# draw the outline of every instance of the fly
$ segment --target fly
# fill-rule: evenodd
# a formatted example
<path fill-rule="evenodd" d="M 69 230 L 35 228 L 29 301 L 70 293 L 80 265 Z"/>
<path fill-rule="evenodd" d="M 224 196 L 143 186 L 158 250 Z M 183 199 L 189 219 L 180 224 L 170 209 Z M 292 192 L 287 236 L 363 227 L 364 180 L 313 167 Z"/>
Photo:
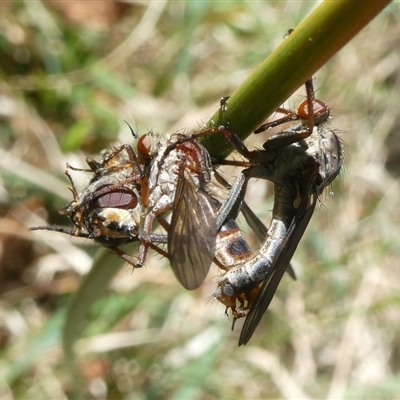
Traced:
<path fill-rule="evenodd" d="M 193 137 L 177 133 L 173 134 L 169 139 L 150 133 L 139 138 L 137 147 L 139 158 L 144 163 L 147 174 L 147 193 L 142 198 L 147 211 L 142 224 L 142 232 L 138 256 L 138 266 L 142 264 L 146 257 L 149 245 L 148 235 L 152 232 L 154 220 L 165 219 L 166 213 L 171 213 L 170 225 L 168 229 L 168 256 L 173 270 L 179 282 L 187 289 L 191 290 L 197 288 L 204 280 L 214 259 L 217 233 L 217 226 L 216 221 L 219 205 L 210 193 L 212 189 L 212 166 L 210 157 L 206 149 Z M 209 133 L 218 132 L 217 128 L 210 128 Z"/>
<path fill-rule="evenodd" d="M 78 169 L 67 165 L 66 174 L 71 184 L 71 189 L 74 199 L 59 212 L 63 214 L 67 214 L 74 227 L 70 228 L 55 226 L 45 226 L 31 227 L 30 230 L 47 230 L 60 232 L 74 236 L 93 239 L 119 256 L 132 265 L 136 266 L 136 260 L 121 250 L 120 246 L 132 242 L 138 241 L 141 229 L 140 224 L 141 218 L 144 208 L 141 195 L 144 178 L 144 172 L 131 146 L 127 145 L 122 145 L 115 149 L 104 153 L 102 162 L 98 162 L 91 158 L 86 159 L 90 169 Z M 79 171 L 89 173 L 93 175 L 88 184 L 83 190 L 79 190 L 72 177 L 71 171 Z M 166 252 L 155 244 L 167 243 L 167 235 L 157 234 L 150 234 L 149 239 L 150 246 L 162 255 L 166 256 Z"/>
<path fill-rule="evenodd" d="M 329 116 L 329 109 L 323 102 L 315 100 L 312 81 L 306 82 L 307 98 L 297 112 L 290 112 L 282 122 L 287 122 L 290 114 L 290 121 L 300 121 L 286 130 L 274 135 L 265 142 L 262 150 L 249 151 L 237 136 L 230 132 L 230 139 L 236 148 L 248 161 L 243 163 L 233 162 L 232 165 L 243 165 L 248 168 L 243 170 L 233 185 L 227 201 L 220 212 L 224 214 L 223 208 L 229 209 L 244 195 L 248 180 L 252 178 L 269 179 L 274 185 L 274 204 L 271 224 L 264 242 L 258 254 L 240 265 L 235 266 L 220 277 L 215 297 L 232 310 L 234 318 L 247 316 L 239 340 L 239 345 L 246 344 L 249 340 L 270 303 L 314 211 L 318 197 L 326 186 L 330 184 L 339 173 L 343 159 L 341 142 L 333 130 L 323 127 Z M 258 128 L 256 133 L 280 124 L 273 122 Z M 236 309 L 236 299 L 240 307 Z M 244 307 L 243 299 L 248 301 Z M 307 118 L 303 118 L 302 111 Z"/>

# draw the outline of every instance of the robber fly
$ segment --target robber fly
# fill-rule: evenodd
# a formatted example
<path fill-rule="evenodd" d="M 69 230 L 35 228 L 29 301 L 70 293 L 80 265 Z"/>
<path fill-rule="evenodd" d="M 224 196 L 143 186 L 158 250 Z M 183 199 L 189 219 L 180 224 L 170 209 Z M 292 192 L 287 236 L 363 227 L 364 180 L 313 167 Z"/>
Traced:
<path fill-rule="evenodd" d="M 232 133 L 226 132 L 235 147 L 248 161 L 242 163 L 234 161 L 229 164 L 246 166 L 232 186 L 228 199 L 222 208 L 229 208 L 244 196 L 248 180 L 252 178 L 260 178 L 270 180 L 274 185 L 274 204 L 271 224 L 264 242 L 257 255 L 243 263 L 232 268 L 220 277 L 215 297 L 231 310 L 235 319 L 246 316 L 239 341 L 239 345 L 246 344 L 251 337 L 261 318 L 267 309 L 315 209 L 318 198 L 325 187 L 329 185 L 339 173 L 343 160 L 342 144 L 333 130 L 325 128 L 324 124 L 329 117 L 330 111 L 326 104 L 314 98 L 312 79 L 306 82 L 307 98 L 296 111 L 288 111 L 280 123 L 274 122 L 261 126 L 256 132 L 260 132 L 288 121 L 298 121 L 287 129 L 270 137 L 263 145 L 263 150 L 249 151 L 237 136 Z M 239 308 L 235 307 L 238 300 Z"/>

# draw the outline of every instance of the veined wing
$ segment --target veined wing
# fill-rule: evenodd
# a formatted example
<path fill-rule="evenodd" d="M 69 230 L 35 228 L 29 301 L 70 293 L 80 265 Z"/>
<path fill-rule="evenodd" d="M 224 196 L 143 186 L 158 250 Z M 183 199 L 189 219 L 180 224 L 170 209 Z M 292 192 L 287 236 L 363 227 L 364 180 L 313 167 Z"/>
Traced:
<path fill-rule="evenodd" d="M 171 219 L 171 224 L 168 235 L 168 253 L 172 268 L 178 280 L 186 289 L 191 290 L 195 289 L 201 285 L 205 278 L 208 272 L 214 257 L 217 231 L 216 222 L 217 208 L 209 194 L 197 187 L 189 173 L 185 174 L 182 167 L 181 172 L 178 180 Z"/>

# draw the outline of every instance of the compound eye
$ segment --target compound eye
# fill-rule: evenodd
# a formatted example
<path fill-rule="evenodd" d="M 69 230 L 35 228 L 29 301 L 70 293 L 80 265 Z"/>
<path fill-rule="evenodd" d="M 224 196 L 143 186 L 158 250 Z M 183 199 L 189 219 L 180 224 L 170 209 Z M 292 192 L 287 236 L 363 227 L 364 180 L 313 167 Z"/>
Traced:
<path fill-rule="evenodd" d="M 126 187 L 119 187 L 115 189 L 108 191 L 104 190 L 108 187 L 112 187 L 114 185 L 104 185 L 97 189 L 97 192 L 105 192 L 96 197 L 93 203 L 94 208 L 110 208 L 131 209 L 135 208 L 138 204 L 138 200 L 137 196 L 134 191 Z"/>
<path fill-rule="evenodd" d="M 151 146 L 151 138 L 149 134 L 145 134 L 138 139 L 137 144 L 137 148 L 139 155 L 143 158 L 147 158 L 150 156 Z"/>
<path fill-rule="evenodd" d="M 313 106 L 313 110 L 314 118 L 324 114 L 324 113 L 329 112 L 329 108 L 327 104 L 320 100 L 313 100 L 312 102 Z M 301 119 L 305 120 L 309 118 L 308 102 L 309 101 L 306 100 L 302 101 L 298 109 L 298 114 Z"/>

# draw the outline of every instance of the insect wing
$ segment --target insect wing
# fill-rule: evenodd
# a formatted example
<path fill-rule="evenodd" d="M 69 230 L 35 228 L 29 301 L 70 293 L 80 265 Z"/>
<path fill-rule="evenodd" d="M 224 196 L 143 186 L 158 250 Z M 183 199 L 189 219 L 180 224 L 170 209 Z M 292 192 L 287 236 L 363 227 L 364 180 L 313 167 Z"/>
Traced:
<path fill-rule="evenodd" d="M 268 236 L 268 230 L 266 226 L 264 224 L 258 217 L 250 208 L 244 200 L 241 206 L 241 211 L 247 223 L 256 235 L 258 239 L 262 242 L 264 242 L 266 237 Z"/>
<path fill-rule="evenodd" d="M 247 316 L 243 326 L 239 340 L 239 346 L 247 344 L 252 336 L 262 317 L 268 308 L 285 271 L 310 220 L 315 208 L 317 196 L 313 195 L 311 204 L 309 204 L 309 196 L 304 196 L 300 205 L 289 227 L 287 238 L 282 250 L 277 258 L 268 275 L 262 285 L 256 299 Z"/>
<path fill-rule="evenodd" d="M 195 289 L 201 285 L 205 278 L 208 272 L 214 257 L 216 242 L 217 229 L 216 224 L 217 208 L 214 204 L 212 198 L 205 192 L 197 188 L 190 174 L 184 174 L 183 171 L 178 181 L 168 237 L 168 253 L 172 268 L 178 280 L 186 289 L 191 290 Z"/>

